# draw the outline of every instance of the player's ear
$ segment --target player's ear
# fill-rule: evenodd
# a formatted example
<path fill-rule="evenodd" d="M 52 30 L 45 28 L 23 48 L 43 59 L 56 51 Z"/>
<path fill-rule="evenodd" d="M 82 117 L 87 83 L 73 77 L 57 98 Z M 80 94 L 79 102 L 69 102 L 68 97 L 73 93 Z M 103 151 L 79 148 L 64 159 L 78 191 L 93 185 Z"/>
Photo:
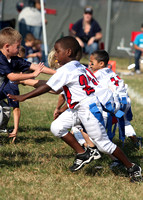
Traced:
<path fill-rule="evenodd" d="M 101 68 L 102 67 L 104 66 L 104 62 L 102 61 L 101 60 L 99 64 Z"/>
<path fill-rule="evenodd" d="M 9 46 L 11 46 L 7 43 L 5 44 L 4 44 L 3 48 L 5 48 L 8 52 L 9 50 Z"/>
<path fill-rule="evenodd" d="M 72 53 L 71 49 L 69 49 L 71 48 L 67 49 L 67 55 L 70 57 Z"/>
<path fill-rule="evenodd" d="M 5 44 L 4 45 L 5 48 L 9 48 L 10 45 L 7 43 Z"/>

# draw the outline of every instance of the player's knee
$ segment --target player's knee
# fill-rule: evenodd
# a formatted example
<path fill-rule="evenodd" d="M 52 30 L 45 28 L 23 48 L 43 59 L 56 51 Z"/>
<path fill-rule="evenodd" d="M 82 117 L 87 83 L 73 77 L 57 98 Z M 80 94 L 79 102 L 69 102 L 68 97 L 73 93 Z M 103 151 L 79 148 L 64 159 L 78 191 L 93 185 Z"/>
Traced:
<path fill-rule="evenodd" d="M 111 143 L 107 143 L 103 145 L 104 144 L 98 144 L 96 145 L 99 151 L 106 154 L 112 154 L 116 148 L 116 145 L 114 143 L 110 142 Z"/>
<path fill-rule="evenodd" d="M 51 124 L 51 128 L 50 126 L 51 132 L 52 132 L 54 136 L 59 137 L 59 131 L 60 129 L 59 128 L 61 127 L 57 126 L 57 125 L 54 120 Z"/>
<path fill-rule="evenodd" d="M 65 135 L 65 131 L 63 125 L 61 124 L 57 124 L 56 120 L 55 122 L 54 120 L 51 124 L 51 125 L 50 129 L 54 136 L 59 137 L 63 137 Z"/>

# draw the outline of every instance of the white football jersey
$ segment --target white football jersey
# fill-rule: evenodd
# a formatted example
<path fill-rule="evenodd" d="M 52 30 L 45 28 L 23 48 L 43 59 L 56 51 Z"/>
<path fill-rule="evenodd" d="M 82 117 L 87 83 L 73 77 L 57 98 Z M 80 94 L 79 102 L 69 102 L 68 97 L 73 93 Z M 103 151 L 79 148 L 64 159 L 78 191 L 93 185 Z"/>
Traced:
<path fill-rule="evenodd" d="M 117 93 L 119 96 L 120 97 L 127 96 L 127 90 L 125 86 L 124 81 L 115 73 L 110 69 L 106 67 L 107 68 L 103 68 L 94 73 L 94 74 L 99 82 L 99 85 L 106 85 L 111 89 L 113 93 Z"/>
<path fill-rule="evenodd" d="M 63 88 L 68 105 L 71 109 L 75 107 L 78 103 L 89 96 L 95 96 L 95 90 L 94 86 L 99 84 L 95 80 L 94 76 L 90 75 L 90 79 L 89 77 L 87 73 L 89 73 L 88 72 L 85 66 L 80 64 L 80 62 L 76 61 L 72 61 L 64 65 L 60 68 L 57 71 L 49 80 L 47 83 L 53 90 L 57 91 Z"/>

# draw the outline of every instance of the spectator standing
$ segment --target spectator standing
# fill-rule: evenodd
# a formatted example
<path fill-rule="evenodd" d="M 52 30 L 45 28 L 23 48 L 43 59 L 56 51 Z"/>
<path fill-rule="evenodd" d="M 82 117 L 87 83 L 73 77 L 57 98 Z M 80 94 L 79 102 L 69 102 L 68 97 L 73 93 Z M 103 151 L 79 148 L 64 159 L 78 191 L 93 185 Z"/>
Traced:
<path fill-rule="evenodd" d="M 89 54 L 93 53 L 94 51 L 98 49 L 98 44 L 102 37 L 101 28 L 97 21 L 94 19 L 93 18 L 93 11 L 92 7 L 88 6 L 89 7 L 85 7 L 84 11 L 83 18 L 79 20 L 73 25 L 72 30 L 72 35 L 76 38 L 80 45 L 83 49 L 83 52 Z"/>
<path fill-rule="evenodd" d="M 139 74 L 141 73 L 140 68 L 140 66 L 139 61 L 143 51 L 143 24 L 141 26 L 141 31 L 142 33 L 138 34 L 135 39 L 134 43 L 135 53 L 135 71 L 138 75 Z"/>
<path fill-rule="evenodd" d="M 41 44 L 42 44 L 41 40 L 37 39 L 35 39 L 33 47 L 33 54 L 34 52 L 36 56 L 33 57 L 33 62 L 39 64 L 37 63 L 41 62 L 42 58 L 42 53 Z"/>
<path fill-rule="evenodd" d="M 28 33 L 32 33 L 36 39 L 41 39 L 42 35 L 42 24 L 41 11 L 41 7 L 40 0 L 31 0 L 30 3 L 30 5 L 23 8 L 18 17 L 19 31 L 23 37 L 24 39 L 26 35 Z M 24 41 L 23 42 L 24 44 Z"/>

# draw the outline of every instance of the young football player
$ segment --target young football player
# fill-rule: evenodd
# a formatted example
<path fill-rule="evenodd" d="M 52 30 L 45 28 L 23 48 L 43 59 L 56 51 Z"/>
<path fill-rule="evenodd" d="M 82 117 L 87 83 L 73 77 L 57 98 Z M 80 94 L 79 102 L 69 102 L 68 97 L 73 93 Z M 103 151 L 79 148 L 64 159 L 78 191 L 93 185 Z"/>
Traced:
<path fill-rule="evenodd" d="M 100 103 L 98 99 L 95 94 L 95 89 L 94 85 L 97 84 L 96 80 L 94 76 L 89 78 L 87 69 L 76 60 L 76 55 L 79 50 L 80 46 L 76 39 L 70 36 L 66 36 L 56 41 L 54 47 L 56 52 L 55 55 L 58 61 L 61 66 L 55 74 L 49 79 L 47 83 L 26 94 L 20 95 L 7 95 L 15 101 L 23 101 L 27 99 L 35 97 L 45 93 L 52 89 L 55 91 L 63 90 L 65 94 L 67 103 L 70 109 L 68 112 L 68 114 L 64 112 L 55 120 L 51 123 L 51 131 L 55 136 L 59 137 L 75 150 L 77 154 L 74 163 L 69 169 L 74 172 L 79 169 L 92 160 L 94 156 L 89 149 L 84 150 L 69 131 L 73 124 L 73 113 L 75 116 L 75 120 L 80 120 L 84 126 L 89 136 L 93 140 L 97 147 L 101 152 L 109 154 L 114 156 L 120 160 L 126 167 L 130 177 L 134 179 L 141 178 L 141 167 L 134 163 L 130 162 L 121 149 L 108 138 L 104 125 L 104 121 L 102 115 L 102 108 Z"/>

